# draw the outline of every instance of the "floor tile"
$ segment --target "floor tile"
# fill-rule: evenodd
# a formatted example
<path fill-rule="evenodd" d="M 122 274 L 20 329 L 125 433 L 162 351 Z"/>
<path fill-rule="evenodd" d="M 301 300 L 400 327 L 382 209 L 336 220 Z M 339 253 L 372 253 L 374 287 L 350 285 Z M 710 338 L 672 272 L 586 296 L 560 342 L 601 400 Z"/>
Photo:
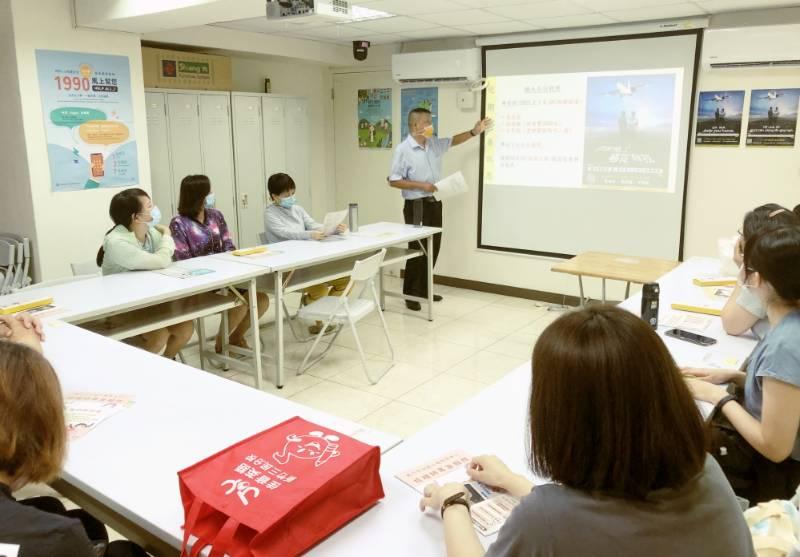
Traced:
<path fill-rule="evenodd" d="M 385 398 L 356 389 L 328 381 L 322 382 L 290 398 L 296 402 L 348 419 L 357 421 L 389 403 L 391 399 Z"/>
<path fill-rule="evenodd" d="M 429 336 L 422 338 L 413 344 L 408 343 L 398 348 L 397 359 L 402 362 L 427 368 L 439 372 L 443 372 L 478 351 L 475 347 L 446 341 Z"/>
<path fill-rule="evenodd" d="M 518 309 L 507 306 L 492 304 L 481 308 L 462 317 L 462 319 L 472 323 L 479 324 L 484 328 L 488 328 L 508 333 L 513 333 L 533 323 L 543 317 L 544 309 Z"/>
<path fill-rule="evenodd" d="M 466 359 L 445 372 L 446 374 L 480 382 L 486 384 L 491 384 L 526 362 L 526 358 L 519 358 L 502 355 L 492 352 L 482 351 Z"/>
<path fill-rule="evenodd" d="M 486 386 L 482 383 L 445 374 L 441 374 L 399 398 L 399 401 L 436 413 L 445 414 L 479 392 Z"/>
<path fill-rule="evenodd" d="M 487 347 L 485 351 L 503 355 L 515 358 L 528 359 L 532 358 L 533 348 L 535 341 L 534 335 L 529 333 L 528 335 L 510 335 Z"/>
<path fill-rule="evenodd" d="M 481 324 L 463 319 L 459 319 L 436 328 L 430 333 L 429 338 L 467 346 L 477 349 L 482 349 L 494 343 L 508 335 L 510 333 L 501 331 L 490 329 L 488 324 Z"/>
<path fill-rule="evenodd" d="M 400 402 L 394 401 L 361 419 L 360 423 L 368 427 L 404 438 L 408 438 L 438 420 L 441 416 L 435 413 Z"/>
<path fill-rule="evenodd" d="M 359 365 L 331 377 L 331 381 L 391 399 L 396 399 L 436 376 L 438 372 L 422 367 L 401 362 L 397 362 L 375 385 L 371 384 L 364 371 L 363 366 Z M 390 363 L 384 360 L 371 360 L 366 363 L 371 373 L 377 374 Z"/>

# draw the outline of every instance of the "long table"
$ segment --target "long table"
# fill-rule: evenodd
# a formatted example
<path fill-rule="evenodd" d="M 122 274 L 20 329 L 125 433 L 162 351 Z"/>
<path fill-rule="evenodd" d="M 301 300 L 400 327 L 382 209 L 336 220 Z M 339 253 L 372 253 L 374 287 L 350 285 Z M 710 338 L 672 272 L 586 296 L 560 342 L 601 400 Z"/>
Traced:
<path fill-rule="evenodd" d="M 137 349 L 65 323 L 56 321 L 47 323 L 44 350 L 57 372 L 64 392 L 89 392 L 133 395 L 134 405 L 113 416 L 80 439 L 70 442 L 68 457 L 60 480 L 54 484 L 55 488 L 155 555 L 177 555 L 182 541 L 184 515 L 178 488 L 177 472 L 225 447 L 295 416 L 344 433 L 387 451 L 402 441 L 398 437 L 375 431 L 358 424 Z"/>
<path fill-rule="evenodd" d="M 514 470 L 526 474 L 535 484 L 545 483 L 544 479 L 534 477 L 529 469 L 526 444 L 531 365 L 527 362 L 426 429 L 406 440 L 387 454 L 380 469 L 386 496 L 384 500 L 312 550 L 311 555 L 345 557 L 364 554 L 364 547 L 380 547 L 381 556 L 440 557 L 445 554 L 443 528 L 438 515 L 430 511 L 423 514 L 418 509 L 419 494 L 396 478 L 395 474 L 430 461 L 452 450 L 463 450 L 474 455 L 497 454 Z M 658 332 L 679 365 L 708 365 L 711 360 L 744 360 L 755 346 L 756 340 L 752 336 L 732 337 L 723 332 L 720 318 L 715 318 L 705 335 L 718 339 L 716 346 L 705 348 L 664 336 L 665 327 L 660 327 Z M 668 308 L 672 302 L 696 294 L 692 278 L 701 274 L 713 274 L 719 270 L 719 260 L 693 258 L 660 278 L 661 308 Z M 624 302 L 621 307 L 639 314 L 641 296 L 637 294 Z M 496 537 L 479 536 L 484 546 L 488 547 Z"/>

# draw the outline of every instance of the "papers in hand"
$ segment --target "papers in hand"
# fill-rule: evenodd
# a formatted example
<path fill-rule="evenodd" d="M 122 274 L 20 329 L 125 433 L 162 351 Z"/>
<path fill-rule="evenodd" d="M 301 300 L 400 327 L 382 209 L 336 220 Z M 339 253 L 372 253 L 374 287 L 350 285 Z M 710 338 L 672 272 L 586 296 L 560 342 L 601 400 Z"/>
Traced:
<path fill-rule="evenodd" d="M 67 432 L 70 440 L 74 440 L 83 436 L 94 428 L 100 423 L 122 410 L 133 405 L 133 397 L 125 395 L 79 392 L 65 395 L 65 417 L 67 424 Z"/>
<path fill-rule="evenodd" d="M 486 485 L 469 479 L 465 470 L 472 457 L 461 451 L 455 451 L 446 454 L 432 461 L 397 474 L 396 477 L 420 493 L 423 493 L 425 486 L 434 482 L 442 484 L 452 482 L 464 483 L 470 502 L 470 512 L 472 521 L 479 533 L 485 536 L 497 533 L 511 513 L 514 508 L 519 502 L 518 498 L 497 491 Z"/>
<path fill-rule="evenodd" d="M 435 194 L 434 194 L 438 200 L 442 200 L 457 196 L 465 193 L 469 190 L 463 174 L 459 171 L 435 183 L 437 190 Z"/>
<path fill-rule="evenodd" d="M 335 234 L 337 227 L 344 222 L 347 217 L 348 211 L 344 210 L 342 211 L 332 212 L 326 214 L 323 223 L 323 231 L 326 236 L 330 236 Z"/>

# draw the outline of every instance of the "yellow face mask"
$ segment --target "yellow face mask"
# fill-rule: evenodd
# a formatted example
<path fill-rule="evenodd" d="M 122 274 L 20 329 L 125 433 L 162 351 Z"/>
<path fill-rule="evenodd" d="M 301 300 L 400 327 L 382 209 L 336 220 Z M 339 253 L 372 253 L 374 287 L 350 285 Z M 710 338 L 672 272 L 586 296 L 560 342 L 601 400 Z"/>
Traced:
<path fill-rule="evenodd" d="M 423 130 L 419 132 L 415 135 L 420 135 L 425 137 L 428 138 L 432 137 L 434 134 L 434 129 L 432 124 L 431 124 L 422 129 Z"/>

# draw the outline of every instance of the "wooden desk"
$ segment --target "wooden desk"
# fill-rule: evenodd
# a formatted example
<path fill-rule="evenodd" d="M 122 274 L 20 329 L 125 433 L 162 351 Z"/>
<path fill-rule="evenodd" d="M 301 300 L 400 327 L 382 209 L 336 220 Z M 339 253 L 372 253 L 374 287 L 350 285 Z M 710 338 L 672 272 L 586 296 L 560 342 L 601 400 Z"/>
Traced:
<path fill-rule="evenodd" d="M 678 261 L 630 256 L 601 252 L 585 252 L 552 267 L 550 271 L 574 275 L 578 277 L 582 307 L 585 303 L 585 299 L 582 279 L 584 276 L 602 278 L 602 302 L 606 303 L 606 280 L 618 280 L 627 282 L 625 298 L 630 296 L 630 283 L 644 284 L 655 281 L 679 265 Z"/>

